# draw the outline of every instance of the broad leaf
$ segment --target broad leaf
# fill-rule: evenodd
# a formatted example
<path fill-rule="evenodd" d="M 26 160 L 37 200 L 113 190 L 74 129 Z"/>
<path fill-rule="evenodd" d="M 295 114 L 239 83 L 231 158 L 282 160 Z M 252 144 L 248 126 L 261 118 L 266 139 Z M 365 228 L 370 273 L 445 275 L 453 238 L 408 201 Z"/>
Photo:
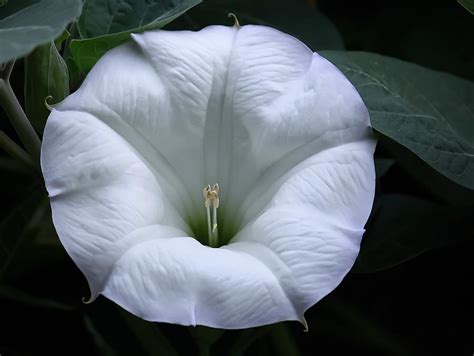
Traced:
<path fill-rule="evenodd" d="M 474 15 L 474 0 L 458 0 L 459 5 L 460 4 L 467 10 L 472 14 Z"/>
<path fill-rule="evenodd" d="M 124 310 L 122 308 L 118 308 L 119 313 L 126 325 L 128 330 L 134 335 L 144 349 L 146 354 L 151 356 L 156 355 L 162 355 L 177 356 L 177 354 L 168 340 L 161 332 L 157 325 L 140 319 Z"/>
<path fill-rule="evenodd" d="M 271 25 L 298 38 L 314 51 L 330 49 L 333 50 L 343 50 L 344 46 L 343 39 L 335 25 L 323 14 L 310 6 L 310 1 L 293 2 L 290 7 L 288 1 L 282 0 L 277 1 L 265 0 L 265 6 L 261 11 L 261 17 Z"/>
<path fill-rule="evenodd" d="M 458 184 L 439 172 L 423 161 L 411 151 L 407 148 L 386 137 L 382 136 L 378 143 L 379 147 L 383 147 L 396 161 L 400 168 L 416 182 L 422 186 L 428 194 L 429 194 L 437 201 L 443 202 L 448 205 L 470 207 L 474 206 L 474 190 Z M 376 171 L 377 169 L 377 158 L 376 160 Z"/>
<path fill-rule="evenodd" d="M 471 238 L 474 230 L 474 208 L 451 207 L 434 203 L 429 201 L 406 195 L 398 195 L 394 194 L 383 196 L 377 201 L 362 242 L 360 253 L 354 267 L 353 272 L 367 273 L 385 269 L 399 264 L 428 250 L 441 247 Z"/>
<path fill-rule="evenodd" d="M 6 18 L 0 20 L 0 64 L 15 58 L 24 56 L 34 49 L 36 46 L 47 43 L 61 34 L 68 24 L 80 15 L 82 4 L 81 0 L 43 0 L 26 7 Z"/>
<path fill-rule="evenodd" d="M 376 130 L 409 149 L 435 169 L 450 179 L 463 186 L 474 189 L 474 83 L 445 73 L 438 72 L 392 58 L 370 53 L 322 51 L 322 55 L 334 63 L 352 81 L 364 100 L 370 111 L 372 125 Z"/>
<path fill-rule="evenodd" d="M 321 50 L 326 49 L 339 50 L 344 49 L 343 40 L 335 25 L 323 14 L 314 8 L 307 2 L 295 2 L 288 6 L 288 2 L 284 0 L 261 0 L 256 2 L 237 0 L 224 1 L 218 0 L 207 0 L 201 5 L 190 11 L 187 15 L 171 25 L 175 29 L 192 28 L 196 30 L 206 26 L 218 24 L 231 25 L 233 20 L 228 18 L 227 13 L 235 13 L 241 25 L 249 24 L 271 26 L 296 37 L 313 50 Z"/>
<path fill-rule="evenodd" d="M 83 313 L 83 319 L 86 329 L 92 337 L 98 352 L 102 355 L 126 355 L 130 354 L 149 355 L 163 355 L 176 356 L 177 354 L 165 336 L 161 332 L 158 325 L 138 318 L 121 308 L 115 307 L 109 303 L 93 303 L 88 309 L 87 313 Z"/>
<path fill-rule="evenodd" d="M 375 161 L 376 177 L 379 179 L 384 176 L 395 163 L 395 160 L 386 158 L 376 158 Z"/>
<path fill-rule="evenodd" d="M 166 0 L 129 0 L 125 1 L 121 0 L 87 0 L 78 23 L 78 27 L 81 38 L 89 38 L 138 29 L 156 23 L 160 23 L 160 27 L 165 22 L 177 14 L 197 4 L 200 1 Z"/>
<path fill-rule="evenodd" d="M 71 54 L 74 64 L 71 68 L 74 82 L 87 73 L 101 56 L 110 49 L 124 42 L 129 38 L 130 34 L 163 27 L 192 7 L 198 4 L 202 0 L 184 0 L 156 1 L 132 0 L 127 2 L 106 0 L 89 0 L 86 4 L 82 15 L 79 21 L 79 29 L 83 39 L 71 41 L 70 48 Z"/>
<path fill-rule="evenodd" d="M 15 302 L 24 304 L 30 307 L 35 307 L 42 308 L 59 310 L 64 311 L 72 311 L 74 307 L 54 300 L 29 294 L 19 289 L 4 284 L 0 284 L 0 299 L 10 300 Z"/>
<path fill-rule="evenodd" d="M 41 230 L 41 223 L 45 215 L 49 210 L 46 198 L 42 190 L 37 187 L 27 195 L 23 200 L 10 210 L 9 214 L 0 221 L 0 280 L 1 280 L 24 242 L 32 239 Z"/>
<path fill-rule="evenodd" d="M 55 103 L 59 102 L 69 94 L 69 78 L 67 66 L 57 49 L 55 44 L 51 41 L 50 43 L 36 48 L 25 60 L 25 106 L 27 115 L 34 127 L 38 132 L 42 132 L 49 112 L 45 105 L 45 97 L 52 96 L 51 102 Z"/>

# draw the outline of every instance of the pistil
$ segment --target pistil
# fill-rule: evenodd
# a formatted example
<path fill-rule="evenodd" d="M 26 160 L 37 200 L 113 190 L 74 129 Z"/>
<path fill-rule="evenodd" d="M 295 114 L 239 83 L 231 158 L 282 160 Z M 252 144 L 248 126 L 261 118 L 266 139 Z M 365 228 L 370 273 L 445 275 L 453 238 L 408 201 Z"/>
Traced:
<path fill-rule="evenodd" d="M 206 208 L 208 229 L 208 233 L 209 245 L 212 247 L 218 247 L 218 234 L 217 213 L 217 209 L 219 206 L 219 186 L 216 182 L 212 187 L 209 185 L 205 186 L 203 190 L 203 195 L 205 200 L 204 204 Z M 211 206 L 212 208 L 212 219 L 211 216 Z"/>

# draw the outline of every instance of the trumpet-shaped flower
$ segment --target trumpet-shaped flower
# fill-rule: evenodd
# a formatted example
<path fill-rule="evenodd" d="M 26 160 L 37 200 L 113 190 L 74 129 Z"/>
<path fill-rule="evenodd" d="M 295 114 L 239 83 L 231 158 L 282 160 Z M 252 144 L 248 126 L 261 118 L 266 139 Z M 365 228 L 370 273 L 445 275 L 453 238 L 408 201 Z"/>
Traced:
<path fill-rule="evenodd" d="M 133 35 L 131 41 L 108 52 L 94 67 L 80 88 L 53 110 L 46 125 L 42 150 L 42 168 L 52 207 L 54 224 L 64 247 L 88 280 L 93 301 L 100 293 L 134 314 L 147 320 L 192 325 L 198 324 L 228 329 L 252 327 L 287 320 L 304 321 L 304 312 L 336 287 L 354 263 L 374 196 L 373 140 L 367 110 L 356 90 L 334 66 L 293 37 L 267 27 L 255 26 L 232 27 L 212 26 L 197 32 L 154 31 Z"/>

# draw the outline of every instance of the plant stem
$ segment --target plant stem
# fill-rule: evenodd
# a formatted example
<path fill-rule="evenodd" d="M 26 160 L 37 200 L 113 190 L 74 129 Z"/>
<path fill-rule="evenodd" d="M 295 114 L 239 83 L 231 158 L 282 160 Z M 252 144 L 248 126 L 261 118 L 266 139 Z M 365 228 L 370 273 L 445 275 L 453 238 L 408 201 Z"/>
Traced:
<path fill-rule="evenodd" d="M 5 79 L 3 80 L 8 81 L 10 78 L 13 68 L 15 61 L 16 60 L 11 60 L 13 61 L 10 61 L 1 65 L 0 70 L 0 79 Z"/>
<path fill-rule="evenodd" d="M 2 131 L 0 131 L 0 147 L 8 154 L 19 161 L 23 163 L 29 167 L 34 167 L 33 163 L 29 155 L 9 137 Z"/>
<path fill-rule="evenodd" d="M 39 169 L 41 141 L 32 126 L 21 106 L 10 84 L 9 80 L 13 65 L 13 62 L 9 62 L 3 67 L 0 74 L 0 103 L 28 153 L 35 167 Z"/>

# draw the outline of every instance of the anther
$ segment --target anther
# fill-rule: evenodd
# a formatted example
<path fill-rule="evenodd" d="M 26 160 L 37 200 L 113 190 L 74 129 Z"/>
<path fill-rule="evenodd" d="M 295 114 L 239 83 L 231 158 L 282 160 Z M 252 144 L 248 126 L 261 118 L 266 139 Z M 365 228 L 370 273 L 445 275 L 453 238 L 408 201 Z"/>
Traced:
<path fill-rule="evenodd" d="M 212 247 L 218 247 L 218 240 L 217 209 L 219 206 L 219 186 L 216 182 L 212 187 L 212 189 L 210 185 L 205 186 L 203 190 L 203 196 L 205 200 L 204 204 L 206 208 L 207 217 L 208 231 L 209 245 Z M 210 211 L 211 205 L 213 210 L 212 219 Z"/>

